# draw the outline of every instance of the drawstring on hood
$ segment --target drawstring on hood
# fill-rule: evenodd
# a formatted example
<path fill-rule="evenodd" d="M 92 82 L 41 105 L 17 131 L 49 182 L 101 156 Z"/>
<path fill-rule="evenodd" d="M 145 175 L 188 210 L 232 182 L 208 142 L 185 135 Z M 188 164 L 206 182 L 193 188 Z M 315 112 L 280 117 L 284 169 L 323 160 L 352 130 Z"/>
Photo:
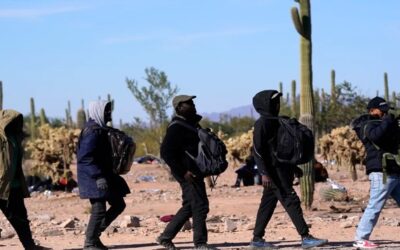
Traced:
<path fill-rule="evenodd" d="M 253 97 L 253 105 L 255 109 L 260 115 L 269 116 L 277 116 L 279 113 L 278 105 L 280 104 L 280 98 L 283 94 L 275 90 L 264 90 L 259 92 Z"/>
<path fill-rule="evenodd" d="M 89 103 L 89 118 L 90 118 L 95 121 L 98 125 L 102 127 L 106 127 L 105 117 L 104 117 L 106 105 L 110 102 L 103 100 L 99 100 L 97 101 L 93 101 Z"/>

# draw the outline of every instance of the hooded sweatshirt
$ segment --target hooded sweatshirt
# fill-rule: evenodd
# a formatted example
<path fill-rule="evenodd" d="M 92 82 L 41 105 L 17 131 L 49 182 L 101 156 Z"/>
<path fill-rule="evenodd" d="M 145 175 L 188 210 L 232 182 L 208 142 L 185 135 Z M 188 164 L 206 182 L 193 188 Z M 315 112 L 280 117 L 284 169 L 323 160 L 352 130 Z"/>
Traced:
<path fill-rule="evenodd" d="M 269 118 L 278 116 L 279 112 L 280 99 L 281 93 L 275 90 L 265 90 L 256 94 L 253 98 L 253 105 L 255 109 L 260 115 L 254 125 L 253 140 L 254 153 L 256 164 L 261 175 L 266 175 L 270 176 L 274 170 L 276 162 L 272 156 L 271 145 L 270 147 L 269 143 L 276 135 L 279 127 L 279 123 L 277 119 L 267 119 Z"/>
<path fill-rule="evenodd" d="M 5 134 L 11 124 L 22 126 L 23 122 L 22 121 L 23 119 L 22 114 L 14 110 L 0 110 L 0 143 L 1 147 L 0 156 L 0 199 L 8 200 L 11 188 L 21 188 L 24 197 L 29 197 L 29 193 L 26 184 L 22 169 L 22 153 L 23 151 L 21 143 L 21 138 L 18 138 L 18 135 Z M 21 120 L 20 122 L 14 123 L 17 119 Z M 22 127 L 18 130 L 22 131 Z"/>

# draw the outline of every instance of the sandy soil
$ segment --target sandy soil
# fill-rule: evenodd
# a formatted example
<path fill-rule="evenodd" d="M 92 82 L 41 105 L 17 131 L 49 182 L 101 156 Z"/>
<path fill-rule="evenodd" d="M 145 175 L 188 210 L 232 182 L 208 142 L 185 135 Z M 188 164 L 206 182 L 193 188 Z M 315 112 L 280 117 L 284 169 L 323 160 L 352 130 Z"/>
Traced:
<path fill-rule="evenodd" d="M 180 189 L 176 182 L 169 182 L 167 172 L 163 168 L 157 165 L 134 165 L 130 173 L 124 176 L 128 183 L 132 193 L 126 197 L 127 208 L 101 237 L 102 241 L 112 249 L 162 249 L 154 243 L 156 236 L 162 231 L 166 224 L 160 221 L 159 217 L 175 213 L 180 206 Z M 210 212 L 208 217 L 209 237 L 209 243 L 221 249 L 246 249 L 251 238 L 256 214 L 261 196 L 262 187 L 258 186 L 231 188 L 236 176 L 234 169 L 230 168 L 220 177 L 216 188 L 208 191 L 210 203 Z M 28 211 L 34 238 L 43 245 L 57 249 L 81 249 L 84 239 L 84 232 L 89 214 L 89 201 L 80 199 L 75 193 L 53 192 L 49 195 L 39 194 L 25 201 Z M 328 184 L 316 184 L 315 200 L 312 211 L 305 211 L 305 217 L 311 228 L 311 233 L 317 237 L 329 239 L 330 243 L 319 249 L 351 249 L 351 245 L 357 224 L 362 213 L 362 208 L 368 198 L 369 183 L 363 172 L 359 172 L 360 180 L 356 182 L 349 181 L 346 171 L 329 170 L 330 177 L 346 187 L 351 198 L 351 202 L 329 202 L 321 200 L 318 190 Z M 400 231 L 400 210 L 395 206 L 393 201 L 389 200 L 370 239 L 379 242 L 383 249 L 400 249 L 400 242 L 398 238 Z M 276 244 L 283 249 L 300 249 L 299 237 L 287 215 L 279 204 L 271 221 L 267 228 L 266 240 Z M 22 249 L 17 237 L 12 237 L 12 230 L 3 215 L 0 214 L 0 225 L 3 230 L 0 241 L 0 249 Z M 191 229 L 179 233 L 174 241 L 180 249 L 189 249 L 193 247 Z M 129 227 L 123 226 L 123 221 L 126 216 L 134 216 L 140 219 L 140 227 Z M 139 179 L 144 176 L 151 176 L 155 178 L 154 182 L 143 181 Z M 68 220 L 74 220 L 73 226 L 66 226 Z"/>

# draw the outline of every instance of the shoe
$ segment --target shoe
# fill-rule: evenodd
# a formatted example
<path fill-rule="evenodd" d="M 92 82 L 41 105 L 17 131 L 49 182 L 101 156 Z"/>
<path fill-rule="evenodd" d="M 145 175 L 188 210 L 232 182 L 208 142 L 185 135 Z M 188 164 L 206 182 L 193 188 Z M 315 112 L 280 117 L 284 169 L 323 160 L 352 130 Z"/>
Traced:
<path fill-rule="evenodd" d="M 157 245 L 158 244 L 162 246 L 167 250 L 178 250 L 172 242 L 171 240 L 166 240 L 161 238 L 161 236 L 160 236 L 156 238 Z"/>
<path fill-rule="evenodd" d="M 107 248 L 100 240 L 94 244 L 90 245 L 85 245 L 83 249 L 84 250 L 108 250 L 108 246 Z"/>
<path fill-rule="evenodd" d="M 356 247 L 358 249 L 370 249 L 377 248 L 378 246 L 378 244 L 376 244 L 368 240 L 358 240 L 353 243 L 353 247 Z"/>
<path fill-rule="evenodd" d="M 304 249 L 306 249 L 323 245 L 327 243 L 329 241 L 325 239 L 320 239 L 316 238 L 311 235 L 308 235 L 302 238 L 302 242 L 301 247 Z"/>
<path fill-rule="evenodd" d="M 255 250 L 264 250 L 274 249 L 278 248 L 274 245 L 265 241 L 264 239 L 260 239 L 262 240 L 251 241 L 249 247 L 250 249 Z"/>
<path fill-rule="evenodd" d="M 199 245 L 198 245 L 194 248 L 192 249 L 197 250 L 218 250 L 218 248 L 213 247 L 207 244 L 201 244 Z"/>

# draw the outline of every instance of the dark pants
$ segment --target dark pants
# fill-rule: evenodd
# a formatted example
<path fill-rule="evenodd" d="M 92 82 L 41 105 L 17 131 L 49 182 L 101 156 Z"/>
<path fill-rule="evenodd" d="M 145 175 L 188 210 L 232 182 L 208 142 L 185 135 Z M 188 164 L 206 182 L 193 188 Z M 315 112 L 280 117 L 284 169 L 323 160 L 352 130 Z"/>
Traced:
<path fill-rule="evenodd" d="M 99 242 L 99 238 L 102 232 L 116 219 L 118 215 L 122 213 L 126 206 L 123 197 L 115 197 L 111 197 L 107 199 L 89 199 L 92 206 L 91 213 L 86 232 L 85 246 L 90 246 L 95 245 Z M 110 206 L 108 210 L 106 210 L 106 202 L 108 202 Z"/>
<path fill-rule="evenodd" d="M 206 225 L 206 221 L 207 215 L 209 211 L 209 204 L 207 196 L 205 184 L 203 179 L 196 179 L 193 183 L 189 183 L 185 181 L 181 181 L 180 185 L 182 189 L 182 200 L 183 198 L 182 206 L 165 229 L 160 238 L 163 240 L 172 240 L 177 234 L 181 229 L 187 220 L 192 216 L 193 224 L 193 241 L 196 246 L 198 245 L 207 243 L 208 239 L 207 229 Z"/>
<path fill-rule="evenodd" d="M 22 244 L 25 249 L 33 249 L 35 245 L 34 241 L 33 241 L 26 209 L 24 202 L 24 200 L 21 189 L 18 188 L 10 190 L 10 195 L 8 201 L 4 200 L 0 200 L 0 208 L 8 220 L 15 230 Z"/>
<path fill-rule="evenodd" d="M 262 239 L 265 233 L 265 229 L 271 218 L 276 207 L 278 200 L 280 201 L 296 228 L 299 235 L 304 236 L 308 234 L 309 230 L 303 216 L 300 199 L 292 187 L 293 177 L 293 173 L 290 171 L 286 171 L 284 167 L 283 169 L 277 169 L 277 173 L 272 176 L 274 184 L 272 188 L 268 190 L 264 188 L 263 194 L 257 215 L 255 227 L 253 234 L 253 240 Z"/>

